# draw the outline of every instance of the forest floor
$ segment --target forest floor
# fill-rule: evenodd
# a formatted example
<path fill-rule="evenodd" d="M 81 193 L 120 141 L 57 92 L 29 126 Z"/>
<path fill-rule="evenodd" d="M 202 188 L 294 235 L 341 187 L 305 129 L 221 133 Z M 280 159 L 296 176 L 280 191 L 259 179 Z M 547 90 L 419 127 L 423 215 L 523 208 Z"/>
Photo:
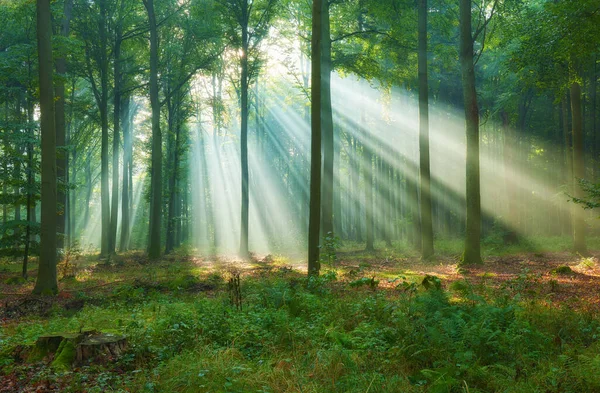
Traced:
<path fill-rule="evenodd" d="M 107 263 L 85 255 L 59 266 L 59 295 L 53 299 L 30 296 L 36 272 L 35 262 L 31 263 L 28 281 L 19 280 L 20 264 L 10 261 L 0 261 L 0 392 L 93 392 L 97 391 L 164 392 L 508 392 L 600 392 L 600 251 L 583 257 L 567 252 L 524 251 L 500 255 L 486 254 L 484 265 L 458 268 L 456 255 L 445 255 L 429 261 L 382 247 L 373 254 L 343 246 L 322 268 L 320 279 L 306 279 L 304 264 L 291 259 L 266 254 L 244 262 L 231 258 L 202 258 L 181 251 L 152 263 L 141 253 L 133 252 L 115 257 Z M 42 361 L 29 362 L 25 350 L 41 335 L 54 332 L 76 331 L 91 328 L 127 335 L 130 349 L 120 359 L 98 359 L 98 363 L 78 364 L 66 372 L 51 367 L 52 355 Z M 232 278 L 240 274 L 239 300 Z"/>

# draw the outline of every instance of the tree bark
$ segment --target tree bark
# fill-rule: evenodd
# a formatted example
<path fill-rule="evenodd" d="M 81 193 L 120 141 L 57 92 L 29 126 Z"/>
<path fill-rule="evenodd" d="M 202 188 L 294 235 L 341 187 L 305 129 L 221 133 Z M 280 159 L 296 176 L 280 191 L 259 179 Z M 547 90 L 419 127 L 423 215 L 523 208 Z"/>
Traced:
<path fill-rule="evenodd" d="M 248 0 L 244 0 L 242 22 L 242 46 L 241 69 L 241 132 L 240 136 L 241 146 L 241 220 L 240 243 L 239 255 L 243 258 L 247 258 L 249 255 L 248 241 L 249 233 L 249 202 L 248 157 L 248 86 L 249 82 L 248 65 L 248 51 L 249 47 L 248 36 Z"/>
<path fill-rule="evenodd" d="M 419 93 L 419 115 L 420 125 L 419 130 L 420 172 L 420 187 L 421 253 L 422 259 L 429 259 L 434 255 L 431 191 L 431 185 L 429 143 L 428 77 L 427 66 L 427 0 L 419 0 L 418 19 L 418 59 Z"/>
<path fill-rule="evenodd" d="M 578 82 L 573 82 L 570 88 L 572 120 L 573 152 L 573 176 L 574 180 L 573 189 L 575 198 L 582 199 L 586 197 L 579 183 L 579 181 L 585 178 L 584 154 L 583 137 L 583 121 L 581 101 L 581 87 Z M 587 251 L 585 233 L 586 228 L 584 211 L 580 205 L 574 205 L 572 214 L 573 226 L 573 247 L 575 252 L 586 255 Z"/>
<path fill-rule="evenodd" d="M 322 108 L 321 103 L 322 73 L 321 69 L 322 55 L 322 24 L 323 2 L 328 0 L 313 0 L 312 7 L 312 26 L 311 49 L 311 166 L 310 189 L 309 219 L 308 238 L 308 275 L 318 275 L 320 270 L 319 242 L 320 238 L 321 194 L 321 140 L 322 136 L 321 131 L 322 126 L 321 117 L 321 112 Z"/>
<path fill-rule="evenodd" d="M 116 251 L 116 245 L 118 218 L 119 196 L 119 153 L 120 139 L 121 117 L 121 86 L 122 82 L 121 61 L 122 25 L 120 21 L 115 24 L 114 59 L 113 70 L 114 85 L 113 92 L 113 144 L 112 148 L 113 152 L 112 161 L 112 194 L 109 241 L 109 254 L 114 254 Z M 121 3 L 121 15 L 123 12 L 124 0 Z"/>
<path fill-rule="evenodd" d="M 52 32 L 50 0 L 37 0 L 37 30 L 39 69 L 41 143 L 42 149 L 41 178 L 42 182 L 41 189 L 41 238 L 38 274 L 33 294 L 55 295 L 58 291 L 56 265 L 57 250 L 56 223 L 57 188 L 56 181 L 56 143 L 53 86 L 53 70 L 51 37 Z"/>
<path fill-rule="evenodd" d="M 373 154 L 371 149 L 369 146 L 363 145 L 364 167 L 365 193 L 365 201 L 366 205 L 365 209 L 366 227 L 366 251 L 374 251 L 374 238 L 375 232 L 373 208 Z M 363 121 L 364 130 L 366 131 L 366 125 Z"/>
<path fill-rule="evenodd" d="M 57 180 L 58 184 L 57 195 L 58 208 L 57 217 L 57 248 L 62 249 L 64 248 L 66 216 L 67 194 L 66 169 L 68 155 L 66 145 L 65 94 L 65 84 L 64 80 L 67 68 L 66 59 L 64 56 L 56 59 L 56 71 L 59 75 L 55 83 L 55 90 L 56 94 L 55 103 L 55 119 L 57 154 Z M 64 3 L 64 10 L 61 31 L 62 37 L 68 37 L 73 0 L 66 0 Z"/>
<path fill-rule="evenodd" d="M 509 121 L 508 113 L 502 110 L 501 115 L 503 131 L 503 152 L 504 170 L 507 208 L 506 223 L 506 232 L 503 239 L 506 244 L 514 244 L 518 242 L 518 238 L 516 229 L 518 224 L 517 199 L 514 180 L 515 174 L 511 173 L 510 166 L 514 164 L 515 156 L 514 158 L 513 150 L 516 146 L 514 133 Z"/>
<path fill-rule="evenodd" d="M 131 119 L 130 111 L 131 109 L 131 98 L 127 97 L 123 102 L 121 110 L 121 122 L 123 126 L 123 136 L 124 146 L 123 150 L 122 187 L 121 210 L 122 210 L 120 244 L 119 250 L 122 252 L 129 249 L 130 228 L 129 189 L 131 186 L 129 179 L 129 165 L 132 152 Z"/>
<path fill-rule="evenodd" d="M 329 0 L 324 0 L 322 4 L 322 12 L 321 16 L 322 22 L 322 39 L 321 43 L 322 47 L 321 78 L 321 122 L 323 158 L 322 193 L 322 213 L 321 217 L 322 221 L 322 236 L 328 236 L 334 232 L 333 219 L 333 195 L 334 173 L 334 137 L 332 113 L 331 98 L 331 48 L 330 27 L 329 4 Z"/>
<path fill-rule="evenodd" d="M 161 225 L 162 203 L 162 136 L 160 128 L 160 109 L 158 81 L 158 43 L 157 26 L 154 5 L 154 0 L 144 0 L 144 4 L 147 10 L 149 22 L 150 36 L 150 97 L 152 113 L 152 122 L 151 183 L 150 218 L 149 233 L 148 256 L 152 259 L 156 259 L 160 257 L 161 249 Z"/>
<path fill-rule="evenodd" d="M 476 92 L 474 63 L 473 40 L 471 26 L 471 0 L 460 0 L 460 59 L 461 63 L 463 92 L 466 126 L 466 138 L 467 144 L 466 161 L 466 234 L 464 254 L 461 263 L 465 265 L 478 264 L 482 263 L 480 246 L 481 230 L 480 176 L 479 151 L 479 111 Z"/>

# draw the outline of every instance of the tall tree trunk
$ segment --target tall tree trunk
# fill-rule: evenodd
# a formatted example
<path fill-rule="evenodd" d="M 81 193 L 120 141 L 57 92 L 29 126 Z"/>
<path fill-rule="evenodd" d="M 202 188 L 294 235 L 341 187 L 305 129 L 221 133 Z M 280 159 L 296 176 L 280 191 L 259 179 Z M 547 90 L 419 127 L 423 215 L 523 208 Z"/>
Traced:
<path fill-rule="evenodd" d="M 78 237 L 77 229 L 77 202 L 76 204 L 77 199 L 76 196 L 77 190 L 75 187 L 69 196 L 69 213 L 68 217 L 70 221 L 70 246 L 76 241 Z M 72 153 L 71 169 L 71 173 L 70 182 L 75 185 L 77 184 L 77 165 L 76 165 L 78 156 L 77 151 L 74 147 Z"/>
<path fill-rule="evenodd" d="M 173 120 L 170 122 L 175 129 L 175 139 L 171 148 L 171 172 L 169 175 L 169 199 L 168 208 L 167 231 L 165 254 L 170 253 L 174 248 L 176 244 L 176 240 L 177 200 L 177 193 L 179 160 L 180 140 L 180 131 L 181 127 L 178 115 L 180 101 L 179 99 L 175 99 L 172 110 Z M 176 93 L 177 97 L 180 93 Z"/>
<path fill-rule="evenodd" d="M 67 194 L 66 169 L 68 153 L 66 146 L 65 94 L 66 60 L 64 56 L 56 59 L 56 70 L 59 75 L 56 80 L 55 87 L 56 98 L 55 101 L 55 119 L 57 154 L 57 178 L 58 186 L 57 197 L 58 205 L 57 230 L 57 248 L 63 249 L 64 247 L 66 216 Z M 73 4 L 73 0 L 66 0 L 64 3 L 64 9 L 61 30 L 61 36 L 68 37 Z"/>
<path fill-rule="evenodd" d="M 122 183 L 121 221 L 120 252 L 127 251 L 129 248 L 130 224 L 129 193 L 130 184 L 129 179 L 129 162 L 131 153 L 132 145 L 130 113 L 131 107 L 131 98 L 127 97 L 123 102 L 121 113 L 121 121 L 123 125 L 123 135 L 124 145 L 123 154 Z"/>
<path fill-rule="evenodd" d="M 374 251 L 374 237 L 375 233 L 373 207 L 373 154 L 370 146 L 363 145 L 364 166 L 365 194 L 365 199 L 366 237 L 366 251 Z M 363 122 L 363 128 L 364 126 L 366 131 L 366 126 Z"/>
<path fill-rule="evenodd" d="M 309 217 L 308 240 L 308 271 L 309 275 L 318 275 L 320 270 L 320 252 L 319 248 L 320 232 L 321 200 L 321 149 L 322 127 L 321 114 L 322 108 L 321 104 L 322 84 L 322 17 L 324 6 L 324 0 L 313 0 L 312 7 L 311 65 L 311 159 L 310 192 Z"/>
<path fill-rule="evenodd" d="M 109 255 L 110 222 L 110 197 L 109 190 L 108 135 L 109 128 L 108 113 L 108 55 L 106 52 L 108 43 L 107 34 L 107 13 L 108 15 L 106 0 L 99 1 L 100 8 L 99 27 L 99 35 L 101 52 L 98 57 L 99 69 L 101 83 L 99 95 L 99 106 L 101 125 L 101 251 L 100 256 L 105 257 Z"/>
<path fill-rule="evenodd" d="M 115 26 L 114 60 L 113 69 L 114 86 L 113 91 L 113 116 L 112 177 L 112 196 L 109 241 L 109 253 L 114 254 L 116 250 L 119 198 L 119 149 L 120 143 L 121 113 L 121 87 L 122 81 L 121 62 L 122 26 L 121 22 L 117 22 Z M 123 12 L 124 1 L 121 1 L 121 16 Z"/>
<path fill-rule="evenodd" d="M 361 151 L 359 139 L 358 141 L 355 136 L 354 141 L 354 165 L 353 172 L 355 176 L 355 193 L 353 197 L 355 212 L 356 241 L 360 243 L 363 241 L 363 231 L 362 222 L 363 216 L 361 207 L 362 207 L 360 191 L 360 174 L 362 173 L 364 165 L 363 163 L 364 155 Z"/>
<path fill-rule="evenodd" d="M 53 69 L 51 36 L 52 32 L 50 0 L 37 0 L 37 31 L 39 66 L 40 106 L 41 143 L 42 149 L 41 178 L 41 199 L 42 203 L 41 214 L 41 227 L 40 232 L 41 238 L 38 274 L 33 294 L 55 295 L 58 291 L 56 264 L 57 250 L 56 223 L 57 219 L 56 212 L 57 197 L 56 174 L 56 144 L 53 87 Z"/>
<path fill-rule="evenodd" d="M 332 113 L 331 98 L 331 48 L 330 27 L 329 4 L 329 0 L 324 0 L 322 6 L 321 23 L 322 31 L 321 76 L 321 122 L 323 158 L 322 191 L 322 235 L 327 236 L 334 231 L 333 220 L 333 194 L 334 172 L 334 137 Z"/>
<path fill-rule="evenodd" d="M 462 264 L 466 265 L 482 263 L 480 246 L 481 230 L 480 177 L 479 152 L 479 111 L 476 92 L 474 62 L 471 12 L 472 0 L 460 0 L 460 55 L 466 126 L 467 151 L 466 156 L 466 234 L 464 254 L 462 260 Z"/>
<path fill-rule="evenodd" d="M 156 18 L 154 8 L 154 0 L 143 0 L 148 14 L 150 34 L 150 98 L 152 113 L 152 122 L 151 185 L 150 218 L 149 233 L 148 256 L 152 259 L 156 259 L 160 257 L 161 249 L 161 230 L 162 198 L 162 137 L 160 127 L 160 109 L 158 81 L 158 36 Z"/>
<path fill-rule="evenodd" d="M 516 147 L 514 132 L 510 125 L 508 113 L 502 110 L 501 115 L 504 136 L 503 141 L 503 151 L 504 171 L 506 195 L 507 207 L 506 223 L 506 230 L 503 241 L 508 244 L 512 244 L 517 243 L 518 239 L 517 232 L 518 219 L 516 190 L 514 180 L 516 174 L 510 173 L 510 166 L 514 164 L 515 157 L 512 150 Z"/>
<path fill-rule="evenodd" d="M 34 181 L 33 143 L 34 138 L 33 123 L 33 103 L 28 92 L 26 101 L 27 109 L 28 138 L 27 145 L 27 186 L 26 209 L 26 219 L 27 221 L 25 237 L 24 239 L 25 245 L 22 268 L 22 277 L 26 279 L 28 278 L 28 263 L 30 251 L 32 219 L 32 210 L 36 207 L 32 205 Z"/>
<path fill-rule="evenodd" d="M 573 150 L 573 157 L 574 197 L 580 199 L 585 197 L 584 193 L 579 183 L 585 176 L 583 136 L 583 120 L 581 102 L 581 87 L 578 82 L 573 82 L 570 88 L 572 120 Z M 587 253 L 585 233 L 586 226 L 584 218 L 585 217 L 582 206 L 574 205 L 573 210 L 573 247 L 575 252 L 582 254 Z"/>
<path fill-rule="evenodd" d="M 420 192 L 421 244 L 421 255 L 423 259 L 428 259 L 432 257 L 434 253 L 432 217 L 430 174 L 429 137 L 428 83 L 427 60 L 427 0 L 419 0 L 418 19 L 418 59 L 419 93 L 419 110 L 420 130 L 419 134 L 420 168 Z"/>
<path fill-rule="evenodd" d="M 592 59 L 590 88 L 590 97 L 591 103 L 590 114 L 591 120 L 592 146 L 593 158 L 592 166 L 594 178 L 599 179 L 600 175 L 599 171 L 600 167 L 600 151 L 599 147 L 600 137 L 598 134 L 597 119 L 597 61 L 598 55 L 595 53 Z"/>
<path fill-rule="evenodd" d="M 410 242 L 415 249 L 420 250 L 421 248 L 421 232 L 420 225 L 419 202 L 419 189 L 418 184 L 419 170 L 414 162 L 410 159 L 405 159 L 407 176 L 405 176 L 406 188 L 408 205 L 407 208 L 407 212 L 409 216 L 409 220 L 413 224 L 408 228 L 409 232 L 409 238 Z M 413 152 L 411 148 L 411 156 Z"/>
<path fill-rule="evenodd" d="M 248 33 L 248 1 L 244 0 L 245 5 L 242 8 L 243 15 L 242 19 L 244 22 L 242 26 L 242 46 L 241 69 L 241 132 L 240 136 L 241 146 L 241 217 L 240 246 L 239 253 L 242 258 L 247 258 L 249 255 L 248 241 L 249 233 L 249 201 L 248 138 L 248 87 L 249 81 L 248 58 L 249 40 Z"/>
<path fill-rule="evenodd" d="M 87 187 L 86 188 L 86 197 L 84 217 L 84 221 L 83 228 L 87 228 L 90 218 L 90 204 L 93 187 L 93 183 L 91 166 L 92 152 L 88 150 L 85 169 Z"/>

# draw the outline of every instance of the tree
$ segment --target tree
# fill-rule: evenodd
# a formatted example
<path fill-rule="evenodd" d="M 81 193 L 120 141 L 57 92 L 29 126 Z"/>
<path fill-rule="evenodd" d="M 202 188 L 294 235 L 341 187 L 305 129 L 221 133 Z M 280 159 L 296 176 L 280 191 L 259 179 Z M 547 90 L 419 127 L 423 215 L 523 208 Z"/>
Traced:
<path fill-rule="evenodd" d="M 584 154 L 583 141 L 583 123 L 581 103 L 581 87 L 578 81 L 575 80 L 571 83 L 570 90 L 572 121 L 573 153 L 573 162 L 572 166 L 574 178 L 579 180 L 585 178 Z M 585 234 L 586 230 L 585 219 L 579 206 L 576 206 L 572 217 L 573 233 L 573 247 L 575 252 L 586 255 L 587 251 Z M 580 184 L 574 185 L 574 197 L 582 200 L 584 192 Z"/>
<path fill-rule="evenodd" d="M 57 170 L 58 190 L 57 194 L 58 202 L 58 207 L 57 230 L 58 234 L 57 241 L 57 247 L 60 249 L 64 248 L 66 232 L 65 230 L 66 226 L 67 186 L 66 175 L 68 170 L 67 165 L 67 161 L 68 151 L 66 147 L 66 130 L 65 107 L 65 80 L 67 68 L 65 53 L 56 59 L 56 70 L 59 75 L 56 79 L 56 88 L 55 86 L 56 97 L 55 118 L 57 153 Z M 63 19 L 61 25 L 61 36 L 67 38 L 69 33 L 71 15 L 73 4 L 73 0 L 66 0 L 64 3 Z"/>
<path fill-rule="evenodd" d="M 419 111 L 420 129 L 419 134 L 420 170 L 420 191 L 421 247 L 421 255 L 423 259 L 428 259 L 432 257 L 434 253 L 431 197 L 430 184 L 429 134 L 428 88 L 427 57 L 427 0 L 419 0 L 418 9 L 418 60 L 419 94 Z"/>
<path fill-rule="evenodd" d="M 248 88 L 260 70 L 261 62 L 259 46 L 268 33 L 271 21 L 275 14 L 278 0 L 262 0 L 256 1 L 242 0 L 222 1 L 223 9 L 223 16 L 229 20 L 228 24 L 230 28 L 230 39 L 233 45 L 241 50 L 239 59 L 240 69 L 239 89 L 240 99 L 240 120 L 241 196 L 241 209 L 240 242 L 239 255 L 245 258 L 249 256 L 248 240 L 249 236 L 249 180 L 248 157 Z"/>
<path fill-rule="evenodd" d="M 41 193 L 42 197 L 41 214 L 41 238 L 39 268 L 35 287 L 32 293 L 53 295 L 58 292 L 56 264 L 57 252 L 56 217 L 57 197 L 56 155 L 55 115 L 54 110 L 52 45 L 51 39 L 52 35 L 50 0 L 37 0 L 37 28 L 40 90 L 40 109 L 41 115 L 40 119 L 42 144 L 42 184 Z"/>
<path fill-rule="evenodd" d="M 472 31 L 471 0 L 460 0 L 460 57 L 466 126 L 467 151 L 466 156 L 466 233 L 464 254 L 462 260 L 462 264 L 469 265 L 482 263 L 480 246 L 481 230 L 480 174 L 479 155 L 479 112 L 475 81 L 475 70 L 473 46 L 474 42 Z"/>
<path fill-rule="evenodd" d="M 150 37 L 150 98 L 152 114 L 152 137 L 151 170 L 150 219 L 149 232 L 148 255 L 152 260 L 160 257 L 161 249 L 162 188 L 162 136 L 160 126 L 160 108 L 158 78 L 158 34 L 156 18 L 153 0 L 143 0 L 148 14 Z"/>
<path fill-rule="evenodd" d="M 322 0 L 321 27 L 322 40 L 321 61 L 321 103 L 322 107 L 321 114 L 321 122 L 323 156 L 322 193 L 321 199 L 322 207 L 322 230 L 324 236 L 328 236 L 334 232 L 333 216 L 334 192 L 334 160 L 335 150 L 331 96 L 332 46 L 330 19 L 330 8 L 331 2 L 328 0 Z"/>
<path fill-rule="evenodd" d="M 108 0 L 92 0 L 94 1 L 79 4 L 80 10 L 78 14 L 78 25 L 74 27 L 82 40 L 85 50 L 85 69 L 84 73 L 91 86 L 99 114 L 101 129 L 101 177 L 100 181 L 101 195 L 101 246 L 100 257 L 107 257 L 110 252 L 110 201 L 109 178 L 109 71 L 110 60 L 109 35 L 109 7 Z M 97 29 L 90 29 L 90 25 L 97 26 Z"/>
<path fill-rule="evenodd" d="M 313 0 L 312 11 L 311 61 L 311 159 L 310 192 L 309 220 L 308 239 L 308 271 L 309 275 L 318 275 L 320 270 L 319 243 L 320 239 L 321 193 L 321 129 L 322 125 L 321 120 L 321 88 L 322 78 L 321 63 L 322 59 L 321 54 L 322 48 L 321 44 L 322 36 L 322 20 L 323 2 L 328 0 Z"/>

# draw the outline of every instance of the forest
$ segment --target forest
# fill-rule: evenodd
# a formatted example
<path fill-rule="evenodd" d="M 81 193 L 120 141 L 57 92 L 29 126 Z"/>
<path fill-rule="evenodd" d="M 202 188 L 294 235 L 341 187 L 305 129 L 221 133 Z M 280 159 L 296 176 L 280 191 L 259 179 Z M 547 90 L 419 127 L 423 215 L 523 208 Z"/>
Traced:
<path fill-rule="evenodd" d="M 203 392 L 600 393 L 600 106 L 597 98 L 600 76 L 600 1 L 591 0 L 0 0 L 0 392 Z"/>

